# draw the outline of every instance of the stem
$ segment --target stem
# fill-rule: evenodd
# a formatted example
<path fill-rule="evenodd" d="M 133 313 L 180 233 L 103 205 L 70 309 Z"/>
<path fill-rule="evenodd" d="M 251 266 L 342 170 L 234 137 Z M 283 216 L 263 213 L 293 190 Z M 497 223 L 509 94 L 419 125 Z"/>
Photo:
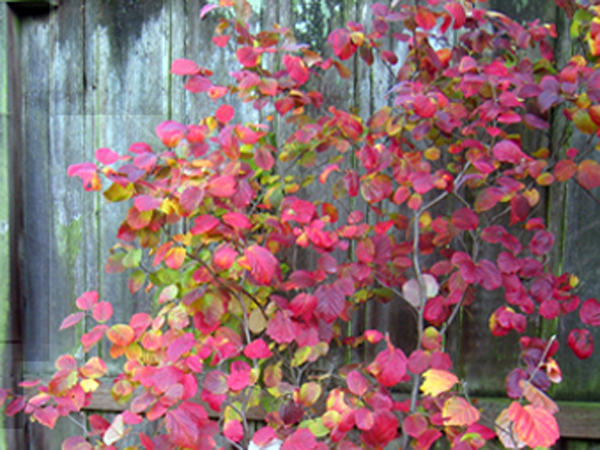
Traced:
<path fill-rule="evenodd" d="M 426 301 L 426 292 L 420 265 L 419 248 L 420 226 L 420 219 L 423 209 L 419 209 L 415 214 L 413 225 L 413 267 L 419 287 L 420 304 L 418 309 L 417 336 L 417 350 L 421 347 L 422 338 L 424 327 L 424 319 L 423 314 Z M 421 378 L 419 374 L 413 376 L 413 384 L 411 393 L 410 410 L 411 415 L 415 411 L 417 403 Z M 402 445 L 402 449 L 408 449 L 408 435 L 403 432 Z M 445 197 L 443 194 L 430 203 L 428 207 Z"/>
<path fill-rule="evenodd" d="M 548 342 L 541 357 L 539 362 L 535 369 L 533 370 L 529 377 L 529 382 L 531 382 L 534 378 L 537 373 L 541 368 L 544 364 L 546 357 L 548 354 L 553 343 L 556 339 L 556 335 L 552 335 Z"/>
<path fill-rule="evenodd" d="M 444 336 L 459 312 L 465 295 L 464 291 L 455 307 L 450 316 L 444 325 L 441 331 L 441 335 Z"/>

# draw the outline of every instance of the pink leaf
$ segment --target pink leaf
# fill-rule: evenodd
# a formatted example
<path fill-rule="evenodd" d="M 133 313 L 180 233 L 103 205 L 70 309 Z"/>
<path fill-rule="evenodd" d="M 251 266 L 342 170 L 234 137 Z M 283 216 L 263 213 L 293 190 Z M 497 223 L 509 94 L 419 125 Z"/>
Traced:
<path fill-rule="evenodd" d="M 106 301 L 102 301 L 95 305 L 93 309 L 92 315 L 94 319 L 98 322 L 102 323 L 108 321 L 112 316 L 113 312 L 113 308 L 110 303 Z"/>
<path fill-rule="evenodd" d="M 273 354 L 264 340 L 259 338 L 255 340 L 246 346 L 244 350 L 244 355 L 251 359 L 264 359 L 269 357 L 273 355 Z"/>
<path fill-rule="evenodd" d="M 194 61 L 187 59 L 177 59 L 173 61 L 171 68 L 171 73 L 178 75 L 193 75 L 199 73 L 200 69 L 198 65 Z"/>
<path fill-rule="evenodd" d="M 593 298 L 590 298 L 584 302 L 579 312 L 579 316 L 581 321 L 585 324 L 596 326 L 600 326 L 600 302 Z"/>
<path fill-rule="evenodd" d="M 156 209 L 160 207 L 162 203 L 162 199 L 157 198 L 147 195 L 136 196 L 134 203 L 135 207 L 141 212 L 150 211 Z"/>
<path fill-rule="evenodd" d="M 457 210 L 453 213 L 452 218 L 452 224 L 457 228 L 464 230 L 474 230 L 478 228 L 479 222 L 479 218 L 475 212 L 469 208 L 465 207 Z"/>
<path fill-rule="evenodd" d="M 270 251 L 263 247 L 258 245 L 253 245 L 243 250 L 250 266 L 251 273 L 257 282 L 264 285 L 269 285 L 275 276 L 275 272 L 279 262 L 277 260 Z"/>
<path fill-rule="evenodd" d="M 164 144 L 166 146 L 170 148 L 175 147 L 185 136 L 186 126 L 178 122 L 171 120 L 167 120 L 169 121 L 164 121 L 156 127 L 156 133 L 159 138 Z"/>
<path fill-rule="evenodd" d="M 92 309 L 94 305 L 98 302 L 99 296 L 96 291 L 86 291 L 81 296 L 77 298 L 76 303 L 77 307 L 82 310 L 86 311 Z"/>
<path fill-rule="evenodd" d="M 79 312 L 68 315 L 62 322 L 59 330 L 63 330 L 71 327 L 75 325 L 81 321 L 85 316 L 85 312 Z"/>
<path fill-rule="evenodd" d="M 215 116 L 219 122 L 223 123 L 223 124 L 227 123 L 233 119 L 235 115 L 235 111 L 233 107 L 230 105 L 224 104 L 226 105 L 221 105 L 217 110 L 215 114 Z"/>
<path fill-rule="evenodd" d="M 95 154 L 96 159 L 102 164 L 106 165 L 110 165 L 119 160 L 120 159 L 120 155 L 112 150 L 108 148 L 99 148 Z"/>

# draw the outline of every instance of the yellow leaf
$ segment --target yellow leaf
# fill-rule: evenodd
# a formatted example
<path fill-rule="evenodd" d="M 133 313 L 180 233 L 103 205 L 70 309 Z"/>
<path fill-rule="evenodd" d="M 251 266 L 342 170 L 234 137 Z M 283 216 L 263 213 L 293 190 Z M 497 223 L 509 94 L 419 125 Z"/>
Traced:
<path fill-rule="evenodd" d="M 445 420 L 444 424 L 448 426 L 468 426 L 478 421 L 480 417 L 479 411 L 473 406 L 468 403 L 465 399 L 458 397 L 450 397 L 444 404 L 442 412 L 442 416 Z"/>
<path fill-rule="evenodd" d="M 496 420 L 496 433 L 499 439 L 505 448 L 510 449 L 519 449 L 525 447 L 526 445 L 517 435 L 513 430 L 513 423 L 510 419 L 508 415 L 508 409 L 504 409 L 499 415 Z"/>
<path fill-rule="evenodd" d="M 266 320 L 263 313 L 259 308 L 255 308 L 250 314 L 249 318 L 249 322 L 248 324 L 251 332 L 255 334 L 260 334 L 266 328 L 267 324 Z"/>
<path fill-rule="evenodd" d="M 89 393 L 93 392 L 100 386 L 99 382 L 93 379 L 85 379 L 80 382 L 81 387 L 85 391 L 83 392 Z"/>
<path fill-rule="evenodd" d="M 420 388 L 425 395 L 429 395 L 435 397 L 444 392 L 449 390 L 458 382 L 458 378 L 453 374 L 445 370 L 429 369 L 423 373 L 423 378 L 425 379 Z"/>

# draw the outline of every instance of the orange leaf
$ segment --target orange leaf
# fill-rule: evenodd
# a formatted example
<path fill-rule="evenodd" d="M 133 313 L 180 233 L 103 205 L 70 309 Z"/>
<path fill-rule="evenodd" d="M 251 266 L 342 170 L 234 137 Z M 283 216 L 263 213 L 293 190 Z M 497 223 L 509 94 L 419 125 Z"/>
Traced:
<path fill-rule="evenodd" d="M 559 410 L 558 406 L 554 401 L 541 391 L 528 381 L 524 380 L 520 380 L 519 384 L 523 391 L 524 396 L 533 406 L 547 410 L 551 414 L 556 414 Z"/>
<path fill-rule="evenodd" d="M 450 397 L 445 403 L 442 411 L 442 415 L 445 420 L 444 424 L 450 426 L 454 425 L 457 426 L 468 426 L 478 421 L 480 417 L 479 411 L 464 399 L 459 397 Z"/>
<path fill-rule="evenodd" d="M 508 409 L 508 417 L 514 424 L 514 429 L 519 438 L 527 445 L 533 448 L 538 447 L 551 447 L 559 439 L 560 435 L 558 424 L 554 416 L 545 409 L 529 405 L 522 407 L 518 402 L 513 402 Z"/>
<path fill-rule="evenodd" d="M 449 390 L 458 382 L 458 378 L 453 374 L 445 370 L 433 369 L 429 369 L 422 374 L 425 380 L 422 384 L 420 388 L 425 395 L 429 395 L 435 397 L 444 392 Z"/>
<path fill-rule="evenodd" d="M 590 160 L 583 160 L 579 165 L 577 179 L 580 185 L 587 189 L 593 189 L 600 186 L 600 165 L 596 161 Z"/>
<path fill-rule="evenodd" d="M 118 346 L 126 346 L 132 343 L 135 337 L 135 333 L 133 329 L 129 325 L 121 324 L 117 324 L 112 327 L 107 331 L 106 335 L 109 340 L 114 344 Z"/>

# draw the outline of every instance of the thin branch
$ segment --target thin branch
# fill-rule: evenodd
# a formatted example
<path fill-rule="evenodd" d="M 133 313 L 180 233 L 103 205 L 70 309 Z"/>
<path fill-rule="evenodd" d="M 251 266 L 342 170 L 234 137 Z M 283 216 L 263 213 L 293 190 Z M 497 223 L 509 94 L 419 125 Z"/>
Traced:
<path fill-rule="evenodd" d="M 456 317 L 462 305 L 463 300 L 465 296 L 465 295 L 466 290 L 461 296 L 450 316 L 444 325 L 440 333 L 444 336 L 449 328 Z"/>

